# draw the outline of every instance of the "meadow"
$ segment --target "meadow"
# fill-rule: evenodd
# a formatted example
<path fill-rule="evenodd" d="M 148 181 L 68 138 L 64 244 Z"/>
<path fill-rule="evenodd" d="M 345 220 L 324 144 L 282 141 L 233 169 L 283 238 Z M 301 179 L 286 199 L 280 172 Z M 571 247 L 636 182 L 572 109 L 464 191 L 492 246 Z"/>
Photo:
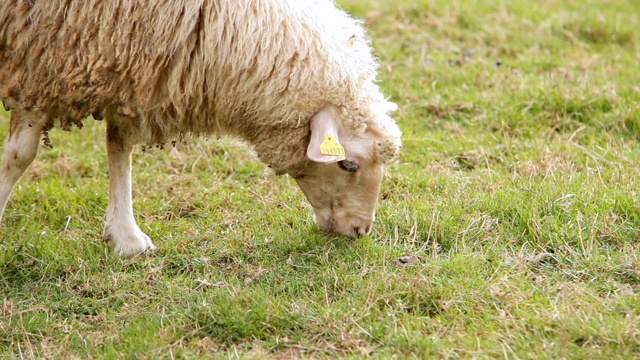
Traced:
<path fill-rule="evenodd" d="M 44 147 L 13 193 L 0 228 L 0 358 L 224 358 L 287 359 L 291 358 L 592 359 L 640 359 L 640 2 L 633 0 L 545 0 L 524 2 L 496 0 L 342 0 L 338 3 L 365 23 L 381 65 L 380 85 L 399 108 L 395 116 L 404 134 L 402 155 L 386 172 L 375 229 L 370 235 L 353 239 L 322 233 L 316 228 L 306 201 L 292 179 L 271 174 L 242 143 L 229 139 L 199 139 L 163 149 L 136 149 L 134 157 L 134 206 L 139 224 L 159 248 L 149 257 L 117 259 L 101 238 L 108 191 L 104 122 L 86 121 L 84 129 L 51 132 L 52 150 Z M 9 112 L 0 112 L 0 138 L 7 136 Z"/>

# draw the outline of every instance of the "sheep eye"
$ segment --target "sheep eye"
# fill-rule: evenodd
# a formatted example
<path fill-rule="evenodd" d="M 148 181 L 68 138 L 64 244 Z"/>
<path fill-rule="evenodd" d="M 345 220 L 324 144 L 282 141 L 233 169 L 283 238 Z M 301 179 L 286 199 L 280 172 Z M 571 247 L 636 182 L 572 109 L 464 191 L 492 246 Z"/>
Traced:
<path fill-rule="evenodd" d="M 358 169 L 358 165 L 355 161 L 349 160 L 343 160 L 338 162 L 339 167 L 343 170 L 349 172 L 356 172 Z"/>

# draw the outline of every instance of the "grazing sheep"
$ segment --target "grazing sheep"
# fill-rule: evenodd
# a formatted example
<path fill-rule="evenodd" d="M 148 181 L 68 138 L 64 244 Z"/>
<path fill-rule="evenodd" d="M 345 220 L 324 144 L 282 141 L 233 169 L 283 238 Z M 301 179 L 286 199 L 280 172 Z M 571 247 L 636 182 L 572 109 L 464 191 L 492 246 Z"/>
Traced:
<path fill-rule="evenodd" d="M 312 206 L 320 229 L 355 237 L 369 232 L 373 221 L 384 166 L 399 154 L 401 132 L 388 114 L 397 106 L 384 98 L 375 82 L 377 65 L 361 25 L 329 0 L 184 0 L 169 1 L 117 0 L 3 0 L 0 4 L 0 99 L 12 112 L 0 176 L 0 219 L 13 186 L 35 157 L 41 137 L 48 144 L 48 132 L 55 124 L 68 131 L 73 125 L 81 127 L 83 118 L 106 119 L 110 188 L 104 235 L 119 255 L 133 255 L 155 247 L 147 235 L 142 232 L 134 220 L 131 197 L 131 152 L 135 144 L 154 145 L 203 134 L 229 134 L 250 143 L 260 158 L 278 174 L 288 173 L 296 180 Z"/>

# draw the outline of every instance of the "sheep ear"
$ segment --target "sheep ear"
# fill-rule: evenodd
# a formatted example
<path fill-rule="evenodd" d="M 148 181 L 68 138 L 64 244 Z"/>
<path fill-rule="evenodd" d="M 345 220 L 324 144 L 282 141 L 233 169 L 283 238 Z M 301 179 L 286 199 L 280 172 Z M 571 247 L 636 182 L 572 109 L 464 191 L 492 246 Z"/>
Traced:
<path fill-rule="evenodd" d="M 310 129 L 311 133 L 310 140 L 307 151 L 307 155 L 309 159 L 316 162 L 329 163 L 340 161 L 345 159 L 344 149 L 340 143 L 339 134 L 339 126 L 337 120 L 337 115 L 334 109 L 327 107 L 321 110 L 312 117 L 310 124 Z"/>

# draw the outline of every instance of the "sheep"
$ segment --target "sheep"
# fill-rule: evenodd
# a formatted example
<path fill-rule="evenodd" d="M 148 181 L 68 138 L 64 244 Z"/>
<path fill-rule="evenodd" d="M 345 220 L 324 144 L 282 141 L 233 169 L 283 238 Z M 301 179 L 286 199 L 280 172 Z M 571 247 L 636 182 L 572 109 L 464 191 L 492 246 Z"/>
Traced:
<path fill-rule="evenodd" d="M 384 168 L 399 155 L 402 133 L 390 115 L 398 107 L 383 95 L 377 84 L 378 63 L 362 25 L 330 0 L 186 0 L 172 1 L 112 0 L 3 0 L 0 4 L 0 99 L 11 112 L 0 177 L 0 221 L 14 185 L 36 156 L 41 138 L 49 146 L 48 133 L 55 125 L 65 130 L 81 126 L 87 117 L 105 121 L 109 176 L 109 196 L 103 237 L 118 255 L 131 256 L 156 248 L 149 237 L 137 226 L 132 210 L 131 161 L 133 146 L 157 145 L 194 136 L 231 135 L 251 145 L 258 157 L 278 175 L 287 174 L 295 180 L 311 205 L 319 229 L 353 237 L 369 233 L 374 219 Z"/>

